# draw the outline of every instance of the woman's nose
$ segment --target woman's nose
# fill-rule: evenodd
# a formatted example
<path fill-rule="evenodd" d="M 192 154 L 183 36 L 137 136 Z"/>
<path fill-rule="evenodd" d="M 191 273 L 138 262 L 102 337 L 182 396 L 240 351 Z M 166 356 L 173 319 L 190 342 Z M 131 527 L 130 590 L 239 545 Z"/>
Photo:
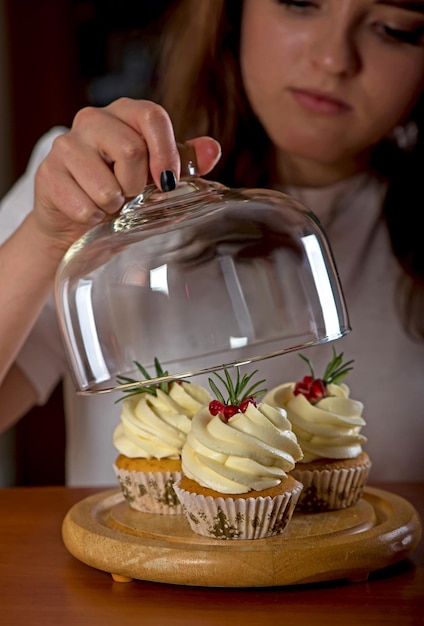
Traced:
<path fill-rule="evenodd" d="M 316 40 L 313 51 L 313 63 L 328 73 L 335 75 L 348 77 L 355 74 L 360 67 L 360 56 L 356 40 L 353 34 L 342 28 L 336 29 L 327 28 Z"/>

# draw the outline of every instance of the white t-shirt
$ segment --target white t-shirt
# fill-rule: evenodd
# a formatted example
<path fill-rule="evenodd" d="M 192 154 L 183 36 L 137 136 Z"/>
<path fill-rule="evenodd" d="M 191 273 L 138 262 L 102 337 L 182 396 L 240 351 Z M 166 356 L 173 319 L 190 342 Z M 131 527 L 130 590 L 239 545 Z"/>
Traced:
<path fill-rule="evenodd" d="M 387 229 L 380 216 L 384 188 L 378 181 L 364 174 L 323 189 L 288 189 L 314 211 L 325 228 L 333 250 L 348 308 L 352 332 L 333 344 L 337 351 L 344 353 L 346 360 L 355 359 L 354 368 L 346 380 L 352 397 L 365 403 L 364 415 L 367 425 L 362 432 L 369 438 L 365 448 L 373 463 L 370 480 L 405 481 L 424 480 L 424 456 L 422 452 L 424 437 L 424 343 L 415 342 L 407 336 L 396 313 L 395 291 L 400 269 L 391 252 Z M 115 403 L 119 396 L 112 394 L 89 397 L 75 395 L 71 386 L 56 320 L 54 304 L 52 297 L 42 312 L 18 357 L 18 363 L 37 391 L 40 405 L 45 402 L 60 379 L 64 377 L 67 430 L 66 483 L 74 486 L 85 485 L 108 486 L 116 483 L 111 465 L 117 453 L 112 444 L 113 431 L 119 422 L 120 405 Z M 0 241 L 4 241 L 17 227 L 33 206 L 33 180 L 36 169 L 49 150 L 53 139 L 65 129 L 57 127 L 43 137 L 35 148 L 26 172 L 0 204 Z M 307 373 L 305 364 L 295 353 L 266 360 L 257 365 L 261 379 L 266 377 L 268 389 L 281 383 L 300 379 Z M 305 353 L 313 362 L 316 374 L 321 375 L 332 354 L 332 344 L 309 348 Z M 208 384 L 197 377 L 195 382 Z"/>

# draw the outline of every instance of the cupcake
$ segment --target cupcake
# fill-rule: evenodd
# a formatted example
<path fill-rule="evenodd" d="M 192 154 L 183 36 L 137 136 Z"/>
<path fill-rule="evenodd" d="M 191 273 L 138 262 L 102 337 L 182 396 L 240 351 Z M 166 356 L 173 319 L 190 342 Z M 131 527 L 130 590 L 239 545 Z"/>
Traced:
<path fill-rule="evenodd" d="M 362 417 L 363 405 L 360 401 L 351 399 L 349 387 L 341 381 L 352 368 L 353 360 L 343 364 L 343 354 L 337 355 L 333 347 L 333 358 L 326 368 L 323 378 L 315 378 L 313 367 L 309 359 L 300 355 L 308 365 L 310 373 L 299 382 L 286 383 L 270 391 L 263 400 L 274 406 L 285 409 L 303 452 L 303 457 L 291 474 L 304 485 L 298 504 L 298 510 L 306 512 L 321 512 L 346 508 L 356 503 L 360 498 L 366 483 L 371 465 L 370 459 L 361 447 L 367 440 L 360 432 L 365 423 Z"/>
<path fill-rule="evenodd" d="M 251 378 L 255 373 L 241 377 L 238 368 L 236 384 L 225 369 L 225 379 L 215 374 L 229 393 L 226 401 L 213 380 L 209 379 L 211 386 L 217 397 L 193 417 L 191 430 L 182 451 L 183 478 L 174 484 L 174 488 L 182 504 L 184 513 L 191 528 L 195 533 L 216 539 L 258 539 L 272 536 L 282 533 L 290 521 L 302 487 L 289 473 L 302 455 L 301 450 L 284 411 L 262 403 L 256 403 L 255 398 L 264 391 L 254 391 L 264 380 L 248 387 Z"/>
<path fill-rule="evenodd" d="M 113 467 L 125 498 L 132 508 L 143 512 L 159 514 L 182 514 L 182 508 L 173 489 L 173 482 L 181 478 L 181 450 L 191 427 L 193 415 L 210 402 L 211 396 L 207 390 L 200 386 L 183 381 L 171 382 L 130 388 L 122 402 L 121 421 L 114 431 L 113 442 L 119 453 Z M 156 360 L 155 364 L 157 377 L 167 375 Z M 141 365 L 137 364 L 146 379 L 151 378 Z"/>

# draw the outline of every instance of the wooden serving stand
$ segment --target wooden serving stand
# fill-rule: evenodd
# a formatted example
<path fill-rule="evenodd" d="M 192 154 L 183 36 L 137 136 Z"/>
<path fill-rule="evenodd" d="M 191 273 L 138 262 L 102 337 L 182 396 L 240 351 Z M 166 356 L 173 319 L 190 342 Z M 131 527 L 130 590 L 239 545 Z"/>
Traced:
<path fill-rule="evenodd" d="M 333 512 L 310 514 L 295 513 L 284 533 L 272 538 L 253 540 L 223 540 L 203 537 L 192 532 L 183 515 L 157 515 L 141 513 L 130 508 L 119 490 L 104 491 L 84 499 L 71 508 L 64 520 L 62 530 L 64 543 L 70 553 L 85 564 L 112 574 L 114 581 L 127 582 L 135 579 L 174 584 L 213 587 L 255 587 L 288 585 L 342 579 L 353 581 L 365 581 L 370 572 L 383 568 L 403 559 L 415 548 L 421 538 L 421 523 L 417 512 L 409 502 L 397 495 L 375 488 L 367 487 L 361 500 L 350 508 Z"/>

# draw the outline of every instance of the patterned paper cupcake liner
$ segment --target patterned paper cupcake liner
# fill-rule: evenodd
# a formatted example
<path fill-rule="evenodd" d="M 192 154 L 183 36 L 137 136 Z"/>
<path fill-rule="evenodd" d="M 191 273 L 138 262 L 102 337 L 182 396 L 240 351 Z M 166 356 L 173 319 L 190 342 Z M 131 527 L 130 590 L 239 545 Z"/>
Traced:
<path fill-rule="evenodd" d="M 304 470 L 296 468 L 290 472 L 292 476 L 303 484 L 303 490 L 299 499 L 297 507 L 298 511 L 310 513 L 337 510 L 349 507 L 356 503 L 361 497 L 367 481 L 370 465 L 364 465 L 353 468 L 344 468 L 329 470 Z"/>
<path fill-rule="evenodd" d="M 141 512 L 156 514 L 173 515 L 178 515 L 182 514 L 182 507 L 173 488 L 174 482 L 180 480 L 182 476 L 182 472 L 138 472 L 125 470 L 114 465 L 114 470 L 121 487 L 122 492 L 127 502 L 132 508 Z"/>
<path fill-rule="evenodd" d="M 291 519 L 302 488 L 299 482 L 292 491 L 273 497 L 242 498 L 222 497 L 216 498 L 186 491 L 175 482 L 174 489 L 182 504 L 184 514 L 193 532 L 210 538 L 247 540 L 259 539 L 273 536 L 283 533 Z"/>

